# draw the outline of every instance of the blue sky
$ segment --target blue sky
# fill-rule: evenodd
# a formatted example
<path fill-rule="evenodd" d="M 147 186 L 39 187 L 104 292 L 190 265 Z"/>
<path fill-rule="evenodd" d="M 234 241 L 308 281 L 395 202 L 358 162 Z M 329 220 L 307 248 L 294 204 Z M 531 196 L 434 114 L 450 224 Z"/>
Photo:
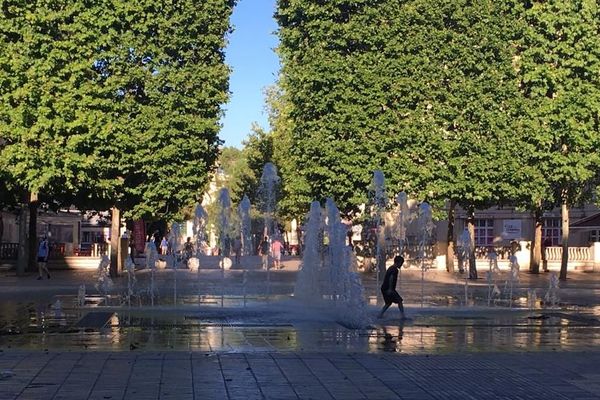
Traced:
<path fill-rule="evenodd" d="M 256 122 L 264 128 L 268 128 L 267 116 L 265 111 L 264 96 L 264 88 L 274 83 L 278 74 L 279 66 L 278 58 L 274 51 L 278 41 L 276 34 L 277 25 L 273 17 L 275 9 L 275 0 L 240 0 L 233 11 L 232 20 L 234 31 L 229 37 L 229 44 L 226 49 L 226 62 L 232 69 L 230 80 L 230 102 L 224 106 L 225 115 L 221 122 L 222 126 L 220 137 L 225 141 L 224 145 L 241 148 L 241 143 L 249 134 L 252 123 Z"/>

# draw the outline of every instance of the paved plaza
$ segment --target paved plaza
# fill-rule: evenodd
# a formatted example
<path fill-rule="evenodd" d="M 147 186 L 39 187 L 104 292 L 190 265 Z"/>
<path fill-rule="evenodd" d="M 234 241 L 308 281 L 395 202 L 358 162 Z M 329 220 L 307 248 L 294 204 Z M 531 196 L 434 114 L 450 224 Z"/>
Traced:
<path fill-rule="evenodd" d="M 298 260 L 288 260 L 283 271 L 230 271 L 209 270 L 197 272 L 162 270 L 153 278 L 158 289 L 153 307 L 143 295 L 149 284 L 150 275 L 144 269 L 136 273 L 136 295 L 126 303 L 123 294 L 129 285 L 125 276 L 116 280 L 110 295 L 102 296 L 95 287 L 94 271 L 54 271 L 50 280 L 37 281 L 34 274 L 18 278 L 8 270 L 0 278 L 0 399 L 486 399 L 600 399 L 600 295 L 600 273 L 571 272 L 567 282 L 561 282 L 560 302 L 552 309 L 540 301 L 527 305 L 527 293 L 535 290 L 541 300 L 548 286 L 549 274 L 531 275 L 523 272 L 514 286 L 514 303 L 496 301 L 487 306 L 485 297 L 488 287 L 485 280 L 465 282 L 463 276 L 432 270 L 421 279 L 420 270 L 402 270 L 400 290 L 406 301 L 409 320 L 399 321 L 397 309 L 389 309 L 384 319 L 377 319 L 376 282 L 373 276 L 363 275 L 366 293 L 370 298 L 367 328 L 346 327 L 333 310 L 307 310 L 291 301 Z M 80 285 L 86 285 L 86 305 L 75 305 Z M 500 287 L 505 276 L 498 277 Z"/>
<path fill-rule="evenodd" d="M 121 352 L 15 352 L 3 352 L 0 358 L 0 367 L 3 371 L 0 383 L 0 399 L 53 399 L 58 400 L 103 399 L 241 399 L 548 399 L 600 399 L 600 375 L 597 370 L 600 360 L 599 353 L 473 353 L 446 355 L 411 355 L 355 353 L 284 353 Z"/>

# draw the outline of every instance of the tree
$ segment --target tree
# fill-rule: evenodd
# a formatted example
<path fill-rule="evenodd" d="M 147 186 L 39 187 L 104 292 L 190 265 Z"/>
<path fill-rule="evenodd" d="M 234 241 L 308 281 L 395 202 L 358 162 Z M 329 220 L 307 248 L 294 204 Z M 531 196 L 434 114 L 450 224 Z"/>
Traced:
<path fill-rule="evenodd" d="M 332 197 L 342 212 L 348 214 L 358 210 L 358 205 L 365 202 L 373 171 L 385 164 L 386 155 L 380 148 L 381 138 L 389 133 L 389 128 L 395 121 L 390 113 L 385 113 L 387 90 L 385 74 L 380 68 L 387 60 L 383 58 L 382 51 L 389 39 L 389 29 L 383 21 L 394 14 L 393 2 L 380 0 L 376 1 L 336 0 L 327 2 L 279 0 L 276 15 L 279 26 L 280 45 L 279 50 L 282 61 L 282 73 L 280 84 L 283 91 L 284 119 L 289 123 L 288 162 L 290 174 L 285 174 L 286 206 L 293 210 L 306 210 L 313 199 L 320 200 Z"/>
<path fill-rule="evenodd" d="M 229 18 L 235 1 L 181 1 L 174 3 L 143 1 L 133 3 L 119 0 L 104 0 L 91 4 L 85 1 L 17 2 L 3 5 L 0 75 L 3 103 L 10 105 L 0 111 L 0 131 L 7 144 L 1 151 L 0 165 L 5 166 L 14 180 L 33 193 L 68 189 L 73 201 L 84 207 L 111 206 L 114 219 L 118 223 L 122 209 L 126 218 L 176 219 L 198 199 L 214 168 L 220 142 L 218 135 L 221 106 L 227 99 L 229 69 L 224 63 L 225 34 L 229 31 Z M 111 237 L 118 237 L 116 223 Z"/>
<path fill-rule="evenodd" d="M 229 17 L 235 1 L 218 1 L 163 3 L 144 1 L 134 3 L 113 0 L 113 10 L 106 13 L 99 25 L 99 53 L 94 65 L 95 81 L 98 93 L 94 99 L 96 108 L 104 123 L 99 133 L 89 138 L 91 146 L 100 162 L 98 176 L 109 181 L 108 198 L 130 218 L 163 218 L 168 220 L 181 217 L 181 210 L 195 202 L 208 182 L 219 152 L 218 121 L 221 114 L 221 106 L 227 99 L 229 69 L 224 63 L 225 34 L 229 31 Z"/>
<path fill-rule="evenodd" d="M 587 197 L 599 176 L 600 160 L 597 150 L 600 145 L 599 117 L 600 103 L 600 43 L 597 39 L 600 28 L 600 13 L 597 2 L 582 0 L 567 2 L 553 1 L 523 1 L 518 3 L 520 13 L 526 25 L 519 49 L 518 65 L 520 82 L 520 92 L 525 104 L 525 119 L 529 121 L 528 142 L 534 151 L 531 155 L 532 163 L 542 170 L 561 207 L 562 221 L 562 241 L 563 253 L 561 263 L 560 279 L 564 281 L 567 277 L 569 226 L 569 208 Z"/>
<path fill-rule="evenodd" d="M 509 200 L 517 189 L 511 173 L 516 163 L 511 151 L 517 139 L 512 133 L 513 112 L 511 101 L 518 95 L 512 57 L 515 51 L 511 41 L 513 30 L 508 4 L 489 1 L 478 2 L 442 0 L 436 1 L 335 1 L 325 2 L 280 0 L 277 15 L 280 29 L 282 64 L 281 84 L 290 110 L 285 114 L 291 121 L 291 159 L 296 166 L 297 175 L 288 186 L 293 196 L 303 200 L 333 196 L 343 210 L 348 213 L 365 203 L 373 169 L 383 169 L 389 191 L 405 191 L 419 199 L 442 203 L 445 199 L 466 209 L 473 241 L 475 210 Z M 471 278 L 477 278 L 474 256 L 471 261 Z"/>
<path fill-rule="evenodd" d="M 249 173 L 247 160 L 244 151 L 234 147 L 224 147 L 221 151 L 218 162 L 221 169 L 223 170 L 226 181 L 225 186 L 229 188 L 232 202 L 234 204 L 239 204 L 245 193 L 245 188 L 242 186 Z"/>
<path fill-rule="evenodd" d="M 30 1 L 3 2 L 0 17 L 0 96 L 2 103 L 0 110 L 0 139 L 3 145 L 0 149 L 0 169 L 6 172 L 14 190 L 24 196 L 26 205 L 22 207 L 21 229 L 24 229 L 27 207 L 30 215 L 29 244 L 29 265 L 35 264 L 37 200 L 40 194 L 56 196 L 90 183 L 84 171 L 90 160 L 79 152 L 81 135 L 88 130 L 84 108 L 81 103 L 81 83 L 86 80 L 91 68 L 91 34 L 88 24 L 94 11 L 82 2 L 58 1 L 52 2 Z M 21 262 L 26 254 L 21 252 Z"/>
<path fill-rule="evenodd" d="M 255 123 L 252 126 L 252 132 L 243 142 L 243 153 L 247 168 L 246 173 L 241 176 L 240 189 L 241 198 L 246 193 L 251 203 L 257 205 L 260 199 L 259 194 L 260 180 L 263 170 L 265 164 L 273 161 L 273 138 L 270 132 L 266 131 Z"/>

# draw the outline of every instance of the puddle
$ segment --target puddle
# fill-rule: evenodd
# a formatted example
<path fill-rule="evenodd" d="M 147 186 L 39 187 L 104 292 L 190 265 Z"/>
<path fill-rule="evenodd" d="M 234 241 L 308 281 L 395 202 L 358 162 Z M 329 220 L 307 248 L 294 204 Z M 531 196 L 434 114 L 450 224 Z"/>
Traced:
<path fill-rule="evenodd" d="M 166 350 L 217 352 L 309 351 L 314 352 L 378 352 L 425 353 L 535 351 L 582 351 L 600 345 L 600 326 L 597 309 L 561 310 L 538 310 L 490 308 L 406 307 L 411 320 L 401 322 L 397 318 L 397 310 L 390 309 L 383 320 L 375 319 L 378 309 L 374 306 L 370 308 L 373 319 L 369 329 L 349 329 L 335 322 L 335 316 L 324 316 L 302 308 L 292 309 L 285 303 L 265 303 L 257 300 L 245 308 L 237 303 L 238 298 L 225 299 L 226 307 L 196 304 L 197 297 L 190 297 L 191 301 L 178 306 L 166 305 L 154 309 L 105 306 L 111 302 L 94 301 L 81 308 L 76 307 L 76 297 L 62 296 L 46 302 L 32 303 L 4 303 L 0 309 L 0 349 L 102 350 L 111 351 Z"/>

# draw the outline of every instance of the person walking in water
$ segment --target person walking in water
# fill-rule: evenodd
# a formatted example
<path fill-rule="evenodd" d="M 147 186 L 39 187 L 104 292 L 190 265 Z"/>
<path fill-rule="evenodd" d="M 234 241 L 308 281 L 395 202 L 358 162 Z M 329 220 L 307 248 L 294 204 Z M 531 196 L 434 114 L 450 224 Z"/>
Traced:
<path fill-rule="evenodd" d="M 281 241 L 277 236 L 273 241 L 271 245 L 271 254 L 273 258 L 274 268 L 277 269 L 281 269 L 281 254 L 283 246 Z"/>
<path fill-rule="evenodd" d="M 168 251 L 169 245 L 168 241 L 166 237 L 163 237 L 161 242 L 160 245 L 161 255 L 167 255 Z"/>
<path fill-rule="evenodd" d="M 404 258 L 400 255 L 395 257 L 393 265 L 388 268 L 381 286 L 381 290 L 385 304 L 382 309 L 378 317 L 382 318 L 384 313 L 393 303 L 397 303 L 401 315 L 401 319 L 405 319 L 403 304 L 403 300 L 399 293 L 396 290 L 396 286 L 398 277 L 399 269 L 404 263 Z"/>
<path fill-rule="evenodd" d="M 242 243 L 240 236 L 236 236 L 233 241 L 232 248 L 232 249 L 235 254 L 235 265 L 239 265 L 241 261 Z"/>
<path fill-rule="evenodd" d="M 260 242 L 259 247 L 259 254 L 261 255 L 262 259 L 262 268 L 266 270 L 267 270 L 269 266 L 268 264 L 269 250 L 270 244 L 269 246 L 269 241 L 267 236 L 265 236 L 263 240 Z"/>
<path fill-rule="evenodd" d="M 38 248 L 37 259 L 38 269 L 39 275 L 37 279 L 39 280 L 43 279 L 43 271 L 46 274 L 48 279 L 50 279 L 50 275 L 46 264 L 48 259 L 49 251 L 49 246 L 48 241 L 45 235 L 40 242 Z"/>

